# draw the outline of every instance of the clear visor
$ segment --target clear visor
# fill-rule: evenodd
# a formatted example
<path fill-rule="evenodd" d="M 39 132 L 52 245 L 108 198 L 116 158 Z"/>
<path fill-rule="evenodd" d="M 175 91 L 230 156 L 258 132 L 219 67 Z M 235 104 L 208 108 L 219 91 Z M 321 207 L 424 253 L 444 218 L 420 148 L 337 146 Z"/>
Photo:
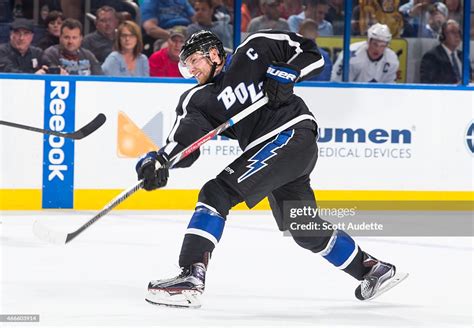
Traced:
<path fill-rule="evenodd" d="M 178 66 L 180 72 L 183 77 L 187 79 L 194 77 L 195 76 L 191 73 L 196 66 L 201 63 L 202 60 L 206 58 L 206 56 L 201 52 L 195 52 L 184 60 L 180 60 Z"/>
<path fill-rule="evenodd" d="M 181 74 L 184 78 L 189 79 L 193 77 L 193 76 L 185 65 L 180 61 L 178 65 L 179 70 Z"/>

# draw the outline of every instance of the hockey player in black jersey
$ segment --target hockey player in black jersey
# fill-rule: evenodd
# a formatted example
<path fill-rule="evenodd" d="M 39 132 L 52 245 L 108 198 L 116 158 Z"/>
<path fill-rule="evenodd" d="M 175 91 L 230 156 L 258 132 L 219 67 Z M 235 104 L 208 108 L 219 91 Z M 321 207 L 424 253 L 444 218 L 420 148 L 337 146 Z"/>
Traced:
<path fill-rule="evenodd" d="M 323 69 L 324 61 L 315 43 L 295 33 L 274 31 L 263 31 L 252 34 L 238 47 L 232 56 L 226 56 L 222 43 L 215 35 L 207 31 L 199 31 L 190 36 L 183 46 L 180 56 L 180 68 L 185 75 L 193 76 L 200 82 L 181 96 L 176 110 L 177 116 L 165 146 L 158 151 L 148 153 L 136 165 L 139 180 L 144 178 L 144 188 L 149 191 L 166 185 L 168 177 L 167 161 L 178 152 L 264 96 L 269 98 L 269 103 L 223 133 L 227 136 L 237 140 L 244 153 L 214 178 L 207 182 L 200 191 L 195 211 L 190 220 L 182 245 L 178 262 L 183 272 L 174 278 L 149 282 L 147 301 L 154 304 L 183 307 L 200 307 L 199 296 L 205 289 L 205 277 L 210 255 L 221 239 L 229 209 L 244 201 L 251 208 L 264 198 L 268 197 L 274 217 L 280 230 L 284 230 L 283 205 L 285 201 L 302 201 L 317 205 L 309 178 L 317 159 L 317 125 L 314 117 L 302 99 L 293 93 L 294 84 L 309 78 Z M 375 297 L 401 280 L 392 264 L 379 261 L 360 249 L 351 237 L 343 231 L 335 230 L 320 236 L 300 236 L 293 234 L 294 241 L 302 247 L 321 255 L 333 264 L 361 282 L 356 291 L 356 297 L 363 300 Z M 198 151 L 176 165 L 182 167 L 190 166 L 199 156 Z M 316 221 L 320 223 L 325 222 L 317 216 Z"/>

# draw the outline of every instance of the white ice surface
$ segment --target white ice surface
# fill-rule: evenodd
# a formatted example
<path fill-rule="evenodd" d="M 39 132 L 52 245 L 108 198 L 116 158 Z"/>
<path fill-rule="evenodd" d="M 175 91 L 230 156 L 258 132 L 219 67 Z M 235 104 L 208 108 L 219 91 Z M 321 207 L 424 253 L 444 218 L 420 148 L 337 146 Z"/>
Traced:
<path fill-rule="evenodd" d="M 184 232 L 191 212 L 113 212 L 100 220 L 68 245 L 62 246 L 44 244 L 32 234 L 32 223 L 36 219 L 57 230 L 68 232 L 74 230 L 93 216 L 96 212 L 43 212 L 2 212 L 0 218 L 1 275 L 0 280 L 1 301 L 0 314 L 40 314 L 40 322 L 29 325 L 34 327 L 53 326 L 188 326 L 192 327 L 253 326 L 290 327 L 297 326 L 344 327 L 473 327 L 473 237 L 385 237 L 356 239 L 363 249 L 382 259 L 396 264 L 399 270 L 409 272 L 409 278 L 376 300 L 365 302 L 357 301 L 353 294 L 357 282 L 316 255 L 298 247 L 291 238 L 282 236 L 268 212 L 233 212 L 228 218 L 223 237 L 210 262 L 202 308 L 197 310 L 167 308 L 150 305 L 144 301 L 148 280 L 172 276 L 178 272 L 177 261 Z M 25 327 L 25 324 L 9 324 L 15 327 Z"/>

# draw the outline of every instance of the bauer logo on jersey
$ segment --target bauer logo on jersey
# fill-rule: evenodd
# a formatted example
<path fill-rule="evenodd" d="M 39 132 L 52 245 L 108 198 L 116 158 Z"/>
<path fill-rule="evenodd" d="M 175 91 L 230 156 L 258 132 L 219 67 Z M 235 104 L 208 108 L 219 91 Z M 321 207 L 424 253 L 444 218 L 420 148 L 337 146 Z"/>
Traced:
<path fill-rule="evenodd" d="M 281 83 L 293 83 L 297 80 L 297 76 L 293 70 L 289 69 L 285 69 L 281 67 L 277 68 L 273 66 L 269 66 L 267 70 L 267 76 L 277 80 Z"/>

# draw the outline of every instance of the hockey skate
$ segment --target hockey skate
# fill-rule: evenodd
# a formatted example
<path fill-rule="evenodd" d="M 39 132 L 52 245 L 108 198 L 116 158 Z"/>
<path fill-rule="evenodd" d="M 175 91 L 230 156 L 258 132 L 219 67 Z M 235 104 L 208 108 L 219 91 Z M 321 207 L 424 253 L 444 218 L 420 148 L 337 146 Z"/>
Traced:
<path fill-rule="evenodd" d="M 201 307 L 199 296 L 203 293 L 205 286 L 205 282 L 206 266 L 202 263 L 196 263 L 188 267 L 183 268 L 181 273 L 175 278 L 151 281 L 148 286 L 148 294 L 145 300 L 150 303 L 156 305 L 160 305 L 174 307 L 193 308 L 197 308 Z"/>
<path fill-rule="evenodd" d="M 394 265 L 380 261 L 366 254 L 366 258 L 364 261 L 363 265 L 367 267 L 371 267 L 370 271 L 364 276 L 364 279 L 355 291 L 355 296 L 360 300 L 367 300 L 374 299 L 395 286 L 408 277 L 408 273 L 397 272 L 396 268 Z"/>

